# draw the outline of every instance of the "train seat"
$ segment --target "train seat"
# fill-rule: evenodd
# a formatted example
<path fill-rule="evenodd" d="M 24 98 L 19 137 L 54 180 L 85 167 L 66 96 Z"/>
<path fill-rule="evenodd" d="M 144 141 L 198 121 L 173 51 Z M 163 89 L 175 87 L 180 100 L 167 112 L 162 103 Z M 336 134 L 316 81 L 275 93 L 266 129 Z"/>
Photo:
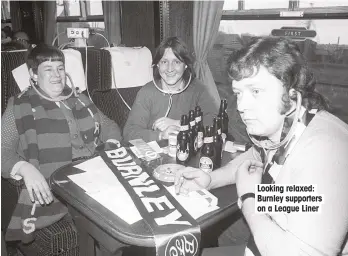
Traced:
<path fill-rule="evenodd" d="M 103 49 L 105 56 L 104 60 L 105 68 L 110 71 L 111 78 L 108 82 L 109 84 L 104 83 L 104 88 L 93 92 L 92 97 L 93 101 L 102 112 L 117 123 L 122 130 L 127 120 L 130 109 L 133 104 L 137 94 L 141 87 L 152 80 L 152 56 L 150 50 L 145 47 L 113 47 Z"/>

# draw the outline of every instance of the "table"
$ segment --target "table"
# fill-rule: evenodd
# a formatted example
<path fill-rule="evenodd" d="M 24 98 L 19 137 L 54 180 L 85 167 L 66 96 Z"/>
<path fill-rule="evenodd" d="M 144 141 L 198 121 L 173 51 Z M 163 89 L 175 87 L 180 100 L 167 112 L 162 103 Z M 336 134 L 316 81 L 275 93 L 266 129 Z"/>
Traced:
<path fill-rule="evenodd" d="M 142 220 L 130 225 L 86 194 L 83 189 L 70 180 L 67 176 L 83 172 L 73 166 L 83 161 L 78 161 L 63 167 L 54 172 L 50 179 L 52 189 L 55 194 L 62 202 L 66 203 L 74 220 L 79 233 L 80 255 L 95 255 L 95 250 L 96 240 L 101 246 L 102 255 L 112 255 L 124 247 L 131 245 L 153 248 L 155 244 L 153 236 L 148 226 Z M 218 203 L 219 209 L 213 212 L 204 215 L 196 221 L 200 225 L 202 236 L 204 231 L 218 222 L 229 217 L 238 211 L 237 203 L 237 194 L 235 185 L 231 185 L 209 191 L 218 198 Z M 224 152 L 223 160 L 223 164 L 238 155 Z M 162 163 L 166 163 L 175 162 L 175 160 L 164 154 Z M 190 161 L 189 166 L 196 166 L 197 162 L 197 158 Z M 103 147 L 98 150 L 104 150 L 113 149 L 108 146 Z M 112 196 L 116 199 L 118 197 Z"/>

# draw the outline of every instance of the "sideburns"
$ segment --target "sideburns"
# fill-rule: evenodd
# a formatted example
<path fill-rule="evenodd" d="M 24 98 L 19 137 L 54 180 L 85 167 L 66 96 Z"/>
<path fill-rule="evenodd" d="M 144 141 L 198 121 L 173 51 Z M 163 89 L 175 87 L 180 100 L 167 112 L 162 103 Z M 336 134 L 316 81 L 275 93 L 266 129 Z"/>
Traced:
<path fill-rule="evenodd" d="M 282 103 L 280 108 L 280 112 L 282 116 L 283 115 L 287 113 L 291 108 L 292 107 L 291 100 L 289 96 L 289 93 L 285 91 L 284 92 L 282 96 Z"/>

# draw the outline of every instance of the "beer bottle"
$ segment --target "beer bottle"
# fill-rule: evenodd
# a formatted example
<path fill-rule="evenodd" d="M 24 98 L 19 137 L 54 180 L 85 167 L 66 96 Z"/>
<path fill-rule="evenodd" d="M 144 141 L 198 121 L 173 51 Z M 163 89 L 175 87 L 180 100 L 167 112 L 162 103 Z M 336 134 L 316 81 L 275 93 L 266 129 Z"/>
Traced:
<path fill-rule="evenodd" d="M 216 168 L 222 167 L 221 166 L 222 155 L 223 149 L 223 141 L 221 137 L 221 125 L 220 127 L 221 121 L 219 117 L 217 118 L 214 117 L 213 122 L 213 139 L 216 151 L 216 155 L 215 164 Z"/>
<path fill-rule="evenodd" d="M 197 151 L 199 151 L 203 145 L 204 130 L 203 121 L 203 113 L 201 112 L 201 108 L 198 106 L 196 106 L 195 111 L 196 128 L 197 140 Z"/>
<path fill-rule="evenodd" d="M 215 168 L 215 164 L 216 153 L 215 146 L 213 141 L 213 137 L 212 128 L 208 125 L 205 132 L 204 143 L 201 149 L 199 161 L 199 169 L 200 169 L 208 173 L 214 170 Z"/>
<path fill-rule="evenodd" d="M 229 118 L 227 112 L 227 100 L 225 99 L 221 100 L 221 102 L 218 117 L 222 118 L 221 119 L 222 136 L 221 134 L 221 136 L 223 140 L 224 143 L 226 139 L 228 134 L 228 128 Z"/>
<path fill-rule="evenodd" d="M 197 146 L 197 140 L 196 127 L 195 114 L 193 110 L 190 110 L 189 113 L 189 132 L 191 139 L 190 145 L 191 149 L 192 155 L 196 155 L 198 147 Z"/>
<path fill-rule="evenodd" d="M 187 133 L 183 133 L 181 138 L 179 139 L 177 144 L 176 159 L 176 163 L 179 164 L 186 166 L 189 160 L 189 150 L 188 139 L 188 135 Z"/>
<path fill-rule="evenodd" d="M 188 155 L 189 160 L 192 154 L 190 151 L 190 146 L 191 138 L 189 132 L 189 124 L 187 115 L 182 115 L 181 118 L 181 122 L 180 131 L 177 136 L 177 145 L 181 144 L 180 143 L 180 141 L 185 140 L 187 141 L 187 144 L 189 148 L 189 152 L 188 150 L 189 156 Z"/>

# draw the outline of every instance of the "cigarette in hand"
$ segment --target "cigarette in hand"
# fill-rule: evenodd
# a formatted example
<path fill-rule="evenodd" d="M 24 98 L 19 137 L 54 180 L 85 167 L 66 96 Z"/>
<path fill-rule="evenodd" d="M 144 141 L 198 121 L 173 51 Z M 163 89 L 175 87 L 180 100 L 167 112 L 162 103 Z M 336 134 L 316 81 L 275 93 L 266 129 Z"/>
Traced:
<path fill-rule="evenodd" d="M 179 180 L 176 185 L 176 194 L 179 195 L 180 193 L 180 189 L 184 181 L 184 177 L 182 176 L 180 176 Z"/>

